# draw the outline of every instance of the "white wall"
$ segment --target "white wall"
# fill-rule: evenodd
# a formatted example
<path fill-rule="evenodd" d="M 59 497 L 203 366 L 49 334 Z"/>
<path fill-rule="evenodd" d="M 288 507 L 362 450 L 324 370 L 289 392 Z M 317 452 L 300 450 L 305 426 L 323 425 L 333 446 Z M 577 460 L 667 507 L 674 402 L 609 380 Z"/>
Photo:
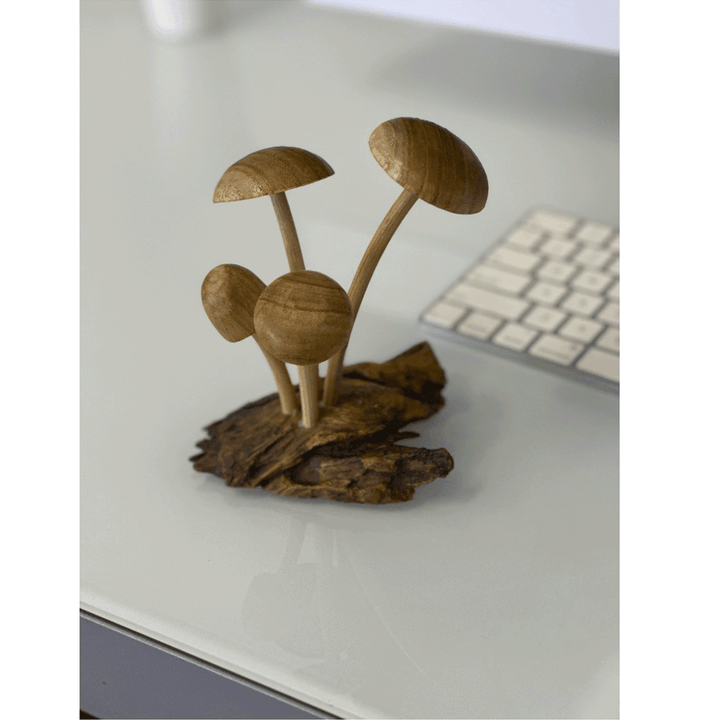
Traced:
<path fill-rule="evenodd" d="M 318 4 L 330 5 L 464 27 L 577 45 L 582 45 L 614 52 L 619 52 L 619 0 L 309 0 Z"/>

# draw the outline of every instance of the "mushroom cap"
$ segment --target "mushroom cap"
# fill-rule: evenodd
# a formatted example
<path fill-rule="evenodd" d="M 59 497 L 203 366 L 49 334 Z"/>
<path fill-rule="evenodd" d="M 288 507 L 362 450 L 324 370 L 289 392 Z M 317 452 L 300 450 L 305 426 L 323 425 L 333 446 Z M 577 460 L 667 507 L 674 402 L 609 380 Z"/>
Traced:
<path fill-rule="evenodd" d="M 313 153 L 299 148 L 279 146 L 256 151 L 236 162 L 227 169 L 215 187 L 213 202 L 227 202 L 275 194 L 313 183 L 334 174 L 333 169 L 321 158 Z"/>
<path fill-rule="evenodd" d="M 203 306 L 212 324 L 225 339 L 231 342 L 238 342 L 255 333 L 253 317 L 255 306 L 258 298 L 265 288 L 265 284 L 250 270 L 235 264 L 222 264 L 211 270 L 204 279 L 201 292 Z"/>
<path fill-rule="evenodd" d="M 352 309 L 347 293 L 337 282 L 325 275 L 314 271 L 293 271 L 278 278 L 265 288 L 255 305 L 254 322 L 258 340 L 269 353 L 281 360 L 297 365 L 308 365 L 322 362 L 333 355 L 347 343 L 352 327 Z"/>
<path fill-rule="evenodd" d="M 488 181 L 484 168 L 475 154 L 468 145 L 448 130 L 432 122 L 414 118 L 397 118 L 382 123 L 371 134 L 369 144 L 373 156 L 390 177 L 406 189 L 432 205 L 454 213 L 465 214 L 477 213 L 484 208 L 488 194 Z"/>

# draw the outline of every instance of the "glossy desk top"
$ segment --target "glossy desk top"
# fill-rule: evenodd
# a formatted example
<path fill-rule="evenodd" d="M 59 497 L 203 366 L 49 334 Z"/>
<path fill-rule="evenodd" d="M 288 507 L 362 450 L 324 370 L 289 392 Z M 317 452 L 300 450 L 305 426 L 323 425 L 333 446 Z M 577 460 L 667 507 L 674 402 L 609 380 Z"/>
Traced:
<path fill-rule="evenodd" d="M 480 215 L 456 217 L 419 202 L 393 239 L 368 290 L 346 360 L 384 360 L 425 338 L 415 318 L 498 234 L 531 206 L 547 206 L 617 223 L 617 57 L 312 7 L 299 2 L 243 3 L 230 8 L 225 29 L 187 44 L 164 45 L 147 35 L 135 2 L 82 2 L 81 11 L 81 608 L 337 715 L 352 717 L 605 717 L 617 715 L 618 625 L 618 398 L 447 342 L 431 340 L 448 377 L 445 410 L 418 427 L 422 446 L 449 448 L 457 464 L 450 475 L 420 489 L 411 503 L 377 507 L 297 500 L 228 488 L 216 477 L 195 472 L 188 460 L 206 424 L 273 390 L 272 379 L 255 344 L 224 342 L 205 317 L 198 292 L 207 270 L 224 261 L 246 265 L 267 282 L 286 271 L 283 249 L 269 199 L 213 205 L 211 191 L 228 165 L 251 151 L 273 145 L 297 145 L 323 156 L 337 172 L 333 177 L 289 194 L 308 268 L 323 271 L 347 287 L 367 241 L 400 190 L 379 168 L 366 148 L 368 135 L 381 121 L 404 114 L 432 119 L 461 136 L 479 155 L 490 178 L 490 200 Z"/>

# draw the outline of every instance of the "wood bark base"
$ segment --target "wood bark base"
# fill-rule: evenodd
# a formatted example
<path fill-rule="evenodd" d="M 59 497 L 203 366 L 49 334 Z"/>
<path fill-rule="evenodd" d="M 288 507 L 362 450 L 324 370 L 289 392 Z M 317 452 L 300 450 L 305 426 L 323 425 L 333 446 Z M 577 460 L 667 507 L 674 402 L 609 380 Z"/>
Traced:
<path fill-rule="evenodd" d="M 447 380 L 428 343 L 421 343 L 385 363 L 366 362 L 346 367 L 338 387 L 338 403 L 330 408 L 321 407 L 319 424 L 309 430 L 301 426 L 299 415 L 282 415 L 277 393 L 246 405 L 205 428 L 210 437 L 196 444 L 203 451 L 190 459 L 196 470 L 217 475 L 229 486 L 255 488 L 282 495 L 306 498 L 325 498 L 347 502 L 379 504 L 406 501 L 412 499 L 416 487 L 448 474 L 453 467 L 452 456 L 443 448 L 434 450 L 396 445 L 400 439 L 420 436 L 415 432 L 401 430 L 409 423 L 429 417 L 442 408 L 444 401 L 441 392 Z"/>

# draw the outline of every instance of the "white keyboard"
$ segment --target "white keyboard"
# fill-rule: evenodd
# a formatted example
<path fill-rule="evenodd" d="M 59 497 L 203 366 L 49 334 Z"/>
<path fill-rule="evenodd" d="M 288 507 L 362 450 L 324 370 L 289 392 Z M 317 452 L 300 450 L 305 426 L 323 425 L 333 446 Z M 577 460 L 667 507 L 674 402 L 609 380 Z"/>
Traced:
<path fill-rule="evenodd" d="M 615 392 L 619 392 L 619 231 L 615 227 L 539 208 L 531 212 L 505 235 L 434 303 L 421 315 L 421 321 L 436 331 L 493 352 Z"/>

